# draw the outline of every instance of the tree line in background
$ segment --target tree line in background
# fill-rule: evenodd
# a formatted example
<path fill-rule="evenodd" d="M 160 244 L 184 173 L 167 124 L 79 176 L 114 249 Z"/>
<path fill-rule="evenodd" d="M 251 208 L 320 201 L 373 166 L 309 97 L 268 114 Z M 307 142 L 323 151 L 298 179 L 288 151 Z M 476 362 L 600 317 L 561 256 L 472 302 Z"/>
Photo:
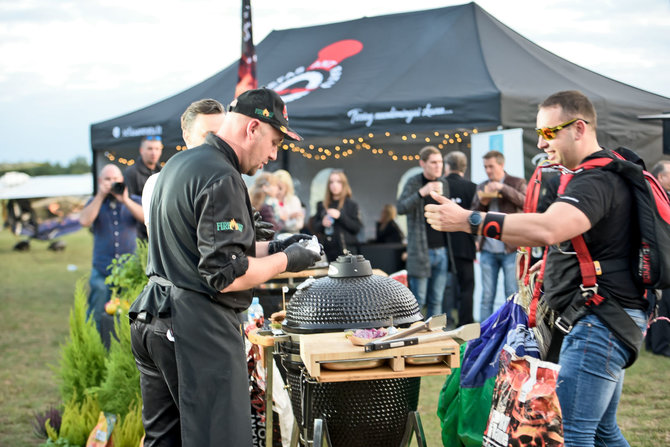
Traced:
<path fill-rule="evenodd" d="M 31 176 L 50 175 L 82 174 L 91 172 L 91 166 L 85 156 L 78 156 L 70 161 L 66 164 L 62 165 L 58 162 L 54 163 L 46 162 L 0 163 L 0 177 L 9 171 L 22 172 Z"/>

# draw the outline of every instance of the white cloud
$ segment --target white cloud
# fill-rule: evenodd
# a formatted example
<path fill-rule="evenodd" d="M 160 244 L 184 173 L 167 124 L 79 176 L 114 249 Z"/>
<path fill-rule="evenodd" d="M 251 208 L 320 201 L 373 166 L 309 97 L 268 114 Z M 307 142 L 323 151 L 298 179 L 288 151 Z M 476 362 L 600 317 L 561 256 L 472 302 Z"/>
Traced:
<path fill-rule="evenodd" d="M 88 128 L 91 123 L 111 118 L 161 100 L 203 80 L 236 61 L 240 53 L 240 1 L 181 0 L 62 0 L 0 1 L 0 108 L 19 112 L 5 113 L 0 128 L 3 139 L 0 161 L 31 159 L 69 160 L 76 155 L 89 156 Z M 559 1 L 501 0 L 482 0 L 477 3 L 500 21 L 547 50 L 584 67 L 620 81 L 670 97 L 667 75 L 670 71 L 670 3 L 666 0 L 639 0 L 635 2 L 565 0 Z M 340 0 L 336 2 L 251 0 L 256 45 L 272 30 L 315 25 L 378 15 L 446 6 L 466 2 L 419 0 L 403 4 L 379 0 Z M 25 149 L 25 137 L 35 127 L 29 111 L 36 103 L 47 110 L 44 117 L 58 121 L 50 135 L 34 135 L 35 142 Z M 43 150 L 58 145 L 62 150 Z"/>

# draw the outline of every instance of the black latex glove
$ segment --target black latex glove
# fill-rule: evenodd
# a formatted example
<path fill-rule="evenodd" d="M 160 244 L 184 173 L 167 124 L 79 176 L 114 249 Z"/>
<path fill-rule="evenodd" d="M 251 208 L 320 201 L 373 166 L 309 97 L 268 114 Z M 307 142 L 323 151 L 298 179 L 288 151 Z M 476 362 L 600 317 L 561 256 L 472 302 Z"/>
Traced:
<path fill-rule="evenodd" d="M 265 241 L 270 240 L 274 237 L 275 231 L 271 228 L 273 228 L 273 223 L 263 221 L 261 215 L 259 211 L 255 211 L 253 215 L 255 232 L 255 236 L 257 241 Z"/>
<path fill-rule="evenodd" d="M 321 255 L 314 252 L 304 247 L 298 243 L 294 243 L 282 251 L 286 254 L 288 261 L 286 271 L 293 272 L 298 272 L 306 269 L 321 259 Z"/>
<path fill-rule="evenodd" d="M 295 234 L 281 240 L 274 240 L 270 242 L 268 246 L 268 250 L 269 254 L 277 253 L 283 251 L 288 247 L 294 243 L 307 239 L 311 239 L 311 236 L 306 234 Z"/>

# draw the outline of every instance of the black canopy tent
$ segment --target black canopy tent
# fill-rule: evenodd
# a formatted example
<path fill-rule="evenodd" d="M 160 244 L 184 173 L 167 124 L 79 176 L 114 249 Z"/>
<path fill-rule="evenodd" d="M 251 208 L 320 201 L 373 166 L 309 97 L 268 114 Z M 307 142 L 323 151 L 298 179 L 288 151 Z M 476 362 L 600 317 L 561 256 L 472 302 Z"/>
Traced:
<path fill-rule="evenodd" d="M 660 122 L 640 121 L 637 116 L 670 110 L 670 99 L 637 89 L 577 66 L 537 46 L 495 19 L 475 3 L 444 8 L 367 18 L 318 26 L 274 31 L 256 46 L 259 84 L 277 90 L 286 100 L 291 126 L 304 136 L 306 141 L 283 151 L 273 169 L 285 166 L 299 182 L 297 192 L 305 203 L 309 203 L 309 184 L 314 175 L 326 167 L 343 168 L 350 179 L 355 197 L 363 210 L 368 230 L 384 204 L 395 200 L 397 184 L 404 171 L 418 164 L 413 157 L 421 146 L 434 143 L 446 152 L 457 149 L 468 153 L 468 135 L 473 129 L 524 128 L 525 172 L 532 171 L 531 159 L 537 154 L 534 125 L 538 102 L 558 90 L 579 89 L 592 99 L 598 111 L 598 134 L 600 143 L 606 147 L 627 146 L 635 149 L 650 165 L 662 157 L 662 127 Z M 91 140 L 95 169 L 112 158 L 135 159 L 141 135 L 162 134 L 165 145 L 163 161 L 182 146 L 179 115 L 193 101 L 208 97 L 227 103 L 231 101 L 238 75 L 236 63 L 192 88 L 140 110 L 91 126 Z"/>

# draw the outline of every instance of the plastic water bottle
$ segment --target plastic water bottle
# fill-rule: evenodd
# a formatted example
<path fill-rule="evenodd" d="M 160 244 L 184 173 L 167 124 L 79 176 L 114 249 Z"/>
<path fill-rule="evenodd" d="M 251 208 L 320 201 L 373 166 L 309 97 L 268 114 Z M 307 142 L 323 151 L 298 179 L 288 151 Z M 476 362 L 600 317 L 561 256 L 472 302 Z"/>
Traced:
<path fill-rule="evenodd" d="M 253 297 L 252 302 L 247 311 L 247 319 L 248 325 L 251 325 L 259 327 L 263 326 L 264 313 L 258 297 Z"/>
<path fill-rule="evenodd" d="M 334 230 L 333 226 L 334 220 L 332 216 L 328 215 L 327 217 L 331 224 L 331 226 L 329 227 L 325 227 L 324 232 L 325 235 L 329 236 L 333 234 Z"/>

